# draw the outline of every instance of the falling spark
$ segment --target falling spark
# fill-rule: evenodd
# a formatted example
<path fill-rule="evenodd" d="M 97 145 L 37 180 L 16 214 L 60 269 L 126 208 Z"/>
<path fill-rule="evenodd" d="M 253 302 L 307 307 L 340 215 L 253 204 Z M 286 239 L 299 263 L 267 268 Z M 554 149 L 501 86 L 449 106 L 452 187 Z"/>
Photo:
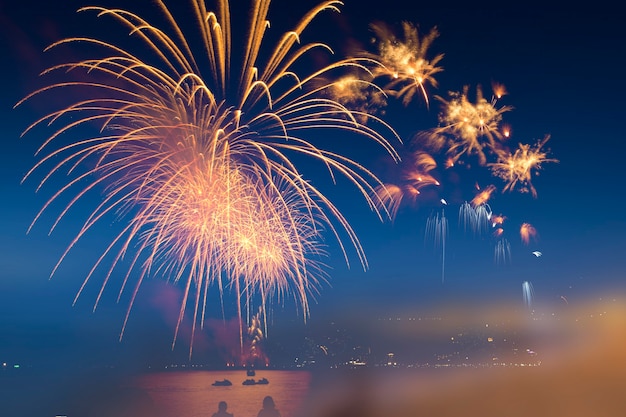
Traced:
<path fill-rule="evenodd" d="M 522 242 L 526 245 L 528 245 L 531 239 L 532 239 L 536 240 L 537 236 L 537 232 L 535 228 L 531 224 L 527 223 L 523 223 L 520 227 L 520 235 Z"/>
<path fill-rule="evenodd" d="M 524 281 L 522 284 L 522 292 L 524 305 L 529 309 L 533 308 L 532 307 L 534 292 L 532 284 L 528 281 Z"/>
<path fill-rule="evenodd" d="M 492 86 L 492 90 L 494 95 L 494 99 L 497 100 L 501 99 L 503 96 L 507 94 L 506 87 L 502 84 L 493 81 Z"/>
<path fill-rule="evenodd" d="M 250 324 L 247 329 L 246 338 L 246 349 L 244 353 L 244 356 L 241 361 L 244 366 L 252 368 L 257 364 L 261 364 L 263 366 L 267 366 L 269 363 L 269 359 L 263 350 L 262 344 L 265 339 L 264 333 L 262 329 L 262 324 L 267 322 L 261 318 L 266 313 L 260 306 L 257 312 L 250 320 Z"/>
<path fill-rule="evenodd" d="M 499 215 L 492 215 L 490 218 L 491 223 L 494 228 L 498 226 L 504 225 L 503 224 L 506 219 L 506 217 L 501 214 Z"/>
<path fill-rule="evenodd" d="M 331 83 L 331 87 L 327 89 L 327 94 L 339 103 L 354 111 L 355 117 L 362 123 L 366 123 L 371 117 L 371 115 L 381 111 L 387 104 L 387 94 L 382 90 L 360 76 L 351 75 L 347 75 Z"/>
<path fill-rule="evenodd" d="M 459 223 L 465 232 L 471 230 L 475 236 L 479 236 L 485 234 L 490 228 L 491 209 L 489 205 L 483 204 L 476 206 L 465 201 L 459 208 Z"/>
<path fill-rule="evenodd" d="M 478 207 L 482 205 L 484 205 L 490 200 L 491 196 L 496 189 L 497 188 L 493 185 L 489 185 L 489 186 L 485 188 L 485 189 L 478 192 L 471 201 L 471 203 L 474 207 Z"/>
<path fill-rule="evenodd" d="M 506 139 L 510 138 L 512 133 L 512 130 L 510 126 L 506 124 L 503 124 L 501 129 L 502 131 L 502 136 Z"/>
<path fill-rule="evenodd" d="M 392 220 L 396 218 L 399 209 L 403 203 L 409 205 L 415 205 L 421 189 L 428 186 L 440 186 L 439 182 L 431 173 L 437 166 L 433 157 L 426 153 L 418 151 L 411 154 L 401 162 L 401 178 L 398 184 L 389 183 L 385 183 L 377 187 L 375 190 L 377 200 L 381 202 L 381 210 L 388 212 Z"/>
<path fill-rule="evenodd" d="M 427 218 L 425 238 L 428 240 L 432 240 L 436 249 L 441 249 L 442 271 L 441 275 L 442 283 L 444 283 L 445 273 L 445 265 L 446 243 L 448 232 L 448 222 L 445 216 L 444 210 L 442 209 L 441 214 L 437 213 Z"/>
<path fill-rule="evenodd" d="M 504 264 L 510 262 L 511 258 L 511 251 L 509 241 L 505 238 L 501 238 L 496 242 L 494 250 L 494 262 L 499 265 Z"/>

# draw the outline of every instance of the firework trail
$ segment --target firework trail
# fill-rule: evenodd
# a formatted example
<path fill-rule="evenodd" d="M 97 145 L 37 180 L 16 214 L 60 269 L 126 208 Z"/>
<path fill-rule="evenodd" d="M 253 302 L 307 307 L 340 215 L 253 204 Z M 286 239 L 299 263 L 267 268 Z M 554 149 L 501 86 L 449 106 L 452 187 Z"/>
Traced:
<path fill-rule="evenodd" d="M 495 185 L 490 185 L 482 190 L 477 186 L 479 192 L 472 198 L 471 203 L 472 207 L 477 207 L 485 205 L 490 199 L 493 193 L 496 189 Z"/>
<path fill-rule="evenodd" d="M 528 245 L 531 239 L 537 240 L 537 235 L 538 235 L 536 230 L 534 226 L 528 223 L 523 223 L 520 227 L 520 235 L 522 242 L 526 245 Z"/>
<path fill-rule="evenodd" d="M 401 177 L 397 184 L 391 183 L 384 183 L 375 188 L 377 200 L 380 201 L 384 210 L 388 211 L 392 220 L 396 217 L 399 209 L 403 203 L 410 205 L 415 205 L 421 189 L 428 186 L 440 186 L 439 181 L 432 175 L 432 171 L 437 167 L 436 163 L 432 156 L 421 151 L 416 151 L 404 158 L 401 163 Z"/>
<path fill-rule="evenodd" d="M 247 346 L 242 363 L 244 366 L 253 368 L 255 364 L 260 363 L 264 366 L 268 365 L 269 361 L 262 348 L 262 343 L 265 338 L 264 332 L 261 328 L 263 323 L 267 323 L 262 317 L 265 313 L 260 306 L 257 312 L 249 321 L 250 323 L 247 330 L 246 338 Z"/>
<path fill-rule="evenodd" d="M 92 58 L 52 66 L 42 75 L 63 78 L 33 93 L 16 105 L 43 95 L 61 92 L 70 103 L 32 123 L 23 134 L 42 124 L 60 126 L 42 145 L 37 154 L 46 153 L 24 179 L 31 177 L 35 171 L 47 169 L 38 189 L 56 175 L 71 174 L 42 209 L 32 224 L 55 202 L 68 198 L 70 202 L 61 211 L 50 230 L 81 201 L 105 188 L 104 194 L 55 267 L 51 275 L 78 241 L 97 223 L 114 214 L 125 224 L 104 250 L 88 274 L 76 298 L 92 278 L 104 276 L 94 309 L 122 259 L 130 257 L 130 265 L 120 286 L 119 297 L 130 286 L 131 299 L 120 337 L 124 332 L 137 291 L 148 276 L 160 275 L 182 284 L 184 294 L 173 343 L 190 305 L 193 333 L 204 324 L 209 287 L 217 286 L 222 298 L 227 291 L 236 293 L 240 322 L 242 304 L 262 304 L 291 295 L 307 317 L 309 296 L 326 277 L 320 258 L 326 255 L 321 244 L 325 232 L 337 239 L 349 267 L 346 239 L 354 249 L 363 268 L 368 264 L 356 234 L 338 208 L 298 170 L 292 159 L 302 155 L 324 166 L 332 180 L 341 175 L 353 183 L 366 202 L 382 220 L 381 203 L 373 189 L 382 183 L 365 167 L 347 157 L 316 145 L 310 136 L 318 129 L 334 128 L 376 143 L 396 161 L 400 158 L 391 143 L 379 131 L 362 123 L 364 117 L 398 139 L 393 130 L 378 118 L 350 110 L 325 93 L 333 87 L 332 74 L 336 69 L 366 69 L 373 59 L 347 58 L 303 74 L 296 72 L 300 62 L 311 50 L 330 50 L 325 44 L 302 42 L 302 33 L 321 11 L 339 11 L 340 1 L 326 0 L 310 10 L 293 29 L 285 33 L 270 50 L 263 39 L 269 27 L 267 18 L 270 0 L 252 0 L 249 27 L 241 45 L 233 41 L 229 1 L 218 0 L 215 12 L 207 10 L 203 0 L 190 1 L 199 32 L 191 39 L 163 2 L 156 1 L 169 25 L 159 29 L 137 15 L 126 10 L 86 7 L 79 10 L 120 24 L 138 44 L 136 53 L 104 40 L 80 36 L 55 42 L 48 50 L 87 43 Z M 96 124 L 100 132 L 66 144 L 62 140 L 67 134 Z M 103 265 L 106 257 L 114 259 L 108 269 Z M 241 62 L 232 61 L 231 56 L 242 56 Z"/>
<path fill-rule="evenodd" d="M 524 305 L 529 309 L 533 308 L 532 307 L 533 300 L 534 294 L 534 290 L 532 285 L 533 284 L 528 281 L 524 281 L 522 284 L 522 292 Z"/>
<path fill-rule="evenodd" d="M 489 230 L 491 217 L 492 213 L 489 204 L 481 204 L 477 206 L 467 202 L 464 202 L 459 209 L 459 224 L 466 233 L 470 229 L 477 237 L 485 234 Z"/>
<path fill-rule="evenodd" d="M 359 76 L 351 75 L 346 75 L 333 82 L 327 92 L 328 96 L 350 109 L 355 111 L 355 117 L 362 123 L 366 123 L 371 116 L 370 115 L 380 112 L 384 113 L 383 109 L 387 106 L 387 94 L 381 89 L 364 78 L 372 78 L 369 72 Z"/>
<path fill-rule="evenodd" d="M 511 258 L 511 251 L 509 241 L 505 238 L 501 238 L 496 242 L 494 250 L 494 262 L 499 265 L 504 263 L 510 262 Z"/>
<path fill-rule="evenodd" d="M 442 283 L 444 282 L 445 274 L 445 264 L 446 242 L 448 231 L 448 222 L 445 216 L 445 212 L 442 208 L 441 213 L 436 213 L 427 219 L 425 238 L 434 241 L 435 248 L 441 248 L 442 270 Z"/>

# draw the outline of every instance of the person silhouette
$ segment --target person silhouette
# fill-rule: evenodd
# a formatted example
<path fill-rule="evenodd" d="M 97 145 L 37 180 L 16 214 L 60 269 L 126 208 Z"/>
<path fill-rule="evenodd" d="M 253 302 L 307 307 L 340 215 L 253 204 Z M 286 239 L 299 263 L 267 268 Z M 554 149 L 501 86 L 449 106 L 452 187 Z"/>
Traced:
<path fill-rule="evenodd" d="M 214 413 L 213 413 L 212 417 L 233 417 L 233 414 L 226 411 L 227 409 L 227 403 L 224 401 L 220 401 L 218 405 L 218 411 Z"/>
<path fill-rule="evenodd" d="M 279 410 L 275 408 L 275 404 L 273 398 L 270 396 L 266 396 L 263 400 L 263 407 L 258 413 L 257 417 L 281 417 Z"/>

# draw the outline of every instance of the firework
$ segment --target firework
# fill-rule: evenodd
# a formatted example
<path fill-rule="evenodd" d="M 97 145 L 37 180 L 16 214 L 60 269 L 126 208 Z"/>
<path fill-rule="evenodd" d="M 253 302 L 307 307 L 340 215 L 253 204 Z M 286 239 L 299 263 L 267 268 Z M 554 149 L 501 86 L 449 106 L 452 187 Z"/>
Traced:
<path fill-rule="evenodd" d="M 423 132 L 422 137 L 426 139 L 428 146 L 445 149 L 451 160 L 447 165 L 451 166 L 463 155 L 476 156 L 480 165 L 486 165 L 488 153 L 495 153 L 500 147 L 500 142 L 509 133 L 503 133 L 501 125 L 502 114 L 513 109 L 509 106 L 498 107 L 498 95 L 489 100 L 484 97 L 481 86 L 476 87 L 476 100 L 473 104 L 468 98 L 469 87 L 465 86 L 462 92 L 450 92 L 448 101 L 439 95 L 435 97 L 442 103 L 443 107 L 439 115 L 439 127 Z"/>
<path fill-rule="evenodd" d="M 520 235 L 522 242 L 526 245 L 528 245 L 531 239 L 537 239 L 537 232 L 534 226 L 528 223 L 523 223 L 520 227 Z"/>
<path fill-rule="evenodd" d="M 267 322 L 261 317 L 266 313 L 259 307 L 257 313 L 250 318 L 246 336 L 247 347 L 242 362 L 245 366 L 253 368 L 255 364 L 260 364 L 263 366 L 267 366 L 269 362 L 267 355 L 263 352 L 262 345 L 265 338 L 263 330 L 261 328 L 263 323 Z"/>
<path fill-rule="evenodd" d="M 511 256 L 511 251 L 509 241 L 505 238 L 501 238 L 496 242 L 494 250 L 494 262 L 497 264 L 502 264 L 510 262 Z"/>
<path fill-rule="evenodd" d="M 490 200 L 491 196 L 496 189 L 496 187 L 492 185 L 488 185 L 485 189 L 481 190 L 477 187 L 479 191 L 474 197 L 471 201 L 472 207 L 479 207 L 486 204 Z"/>
<path fill-rule="evenodd" d="M 355 111 L 355 117 L 362 123 L 366 123 L 373 113 L 374 114 L 380 111 L 387 105 L 387 96 L 385 92 L 370 82 L 365 80 L 362 76 L 347 75 L 340 78 L 331 84 L 331 87 L 327 89 L 328 96 L 350 109 Z M 360 75 L 367 76 L 369 73 Z"/>
<path fill-rule="evenodd" d="M 489 205 L 483 204 L 476 206 L 465 201 L 459 208 L 459 224 L 466 233 L 470 229 L 475 235 L 481 235 L 487 232 L 489 229 L 491 214 L 491 209 Z"/>
<path fill-rule="evenodd" d="M 444 282 L 445 274 L 445 264 L 446 242 L 448 231 L 448 222 L 445 216 L 444 210 L 442 208 L 441 213 L 436 213 L 430 216 L 427 220 L 426 226 L 425 239 L 434 241 L 435 248 L 439 248 L 441 251 L 442 273 L 442 283 Z"/>
<path fill-rule="evenodd" d="M 136 53 L 101 39 L 81 37 L 65 39 L 50 46 L 48 50 L 85 42 L 94 57 L 58 65 L 46 70 L 43 75 L 65 77 L 23 99 L 67 90 L 86 98 L 73 100 L 74 94 L 64 94 L 70 103 L 34 122 L 24 133 L 43 123 L 60 126 L 43 144 L 38 152 L 48 151 L 25 177 L 49 167 L 39 187 L 67 169 L 71 175 L 33 221 L 54 202 L 68 196 L 70 203 L 62 210 L 52 228 L 81 200 L 103 188 L 104 196 L 87 218 L 60 261 L 96 223 L 117 212 L 123 225 L 121 231 L 105 248 L 78 291 L 77 298 L 92 278 L 104 277 L 94 308 L 124 256 L 131 258 L 119 294 L 131 286 L 131 299 L 122 330 L 123 334 L 136 295 L 145 277 L 159 275 L 181 283 L 185 291 L 173 342 L 190 305 L 194 333 L 197 325 L 203 326 L 209 287 L 218 287 L 222 298 L 227 290 L 235 293 L 241 321 L 241 304 L 265 303 L 291 295 L 308 316 L 308 297 L 326 277 L 319 258 L 324 256 L 322 232 L 327 232 L 337 238 L 347 264 L 349 257 L 343 240 L 348 239 L 364 269 L 368 264 L 356 234 L 338 208 L 302 174 L 292 161 L 294 156 L 305 156 L 320 163 L 333 179 L 339 174 L 351 181 L 369 206 L 382 218 L 378 208 L 384 206 L 374 191 L 381 181 L 359 163 L 315 144 L 312 134 L 316 128 L 334 128 L 376 143 L 396 161 L 400 158 L 385 136 L 362 122 L 365 113 L 346 109 L 339 101 L 327 98 L 327 91 L 337 85 L 326 81 L 337 68 L 364 69 L 365 60 L 351 57 L 301 75 L 295 68 L 303 56 L 313 49 L 330 50 L 325 44 L 301 42 L 302 32 L 322 10 L 338 11 L 341 1 L 327 0 L 310 10 L 291 31 L 286 32 L 270 50 L 264 44 L 269 0 L 253 0 L 248 32 L 238 52 L 232 39 L 229 2 L 218 0 L 215 12 L 208 12 L 202 0 L 191 0 L 199 31 L 192 42 L 185 30 L 195 25 L 181 25 L 162 1 L 156 1 L 170 26 L 159 29 L 132 12 L 91 6 L 78 10 L 120 23 L 140 45 Z M 60 142 L 66 133 L 96 124 L 100 133 L 65 144 Z M 114 260 L 104 273 L 99 273 L 107 256 Z M 259 63 L 261 51 L 269 51 L 264 66 Z M 231 61 L 231 55 L 243 57 L 241 63 Z M 376 117 L 366 118 L 387 127 Z"/>
<path fill-rule="evenodd" d="M 436 87 L 437 83 L 433 76 L 443 70 L 438 64 L 443 59 L 443 54 L 436 55 L 431 59 L 427 58 L 428 51 L 434 40 L 440 35 L 435 27 L 424 38 L 419 35 L 417 27 L 408 22 L 402 22 L 402 38 L 398 38 L 390 27 L 383 23 L 372 24 L 371 28 L 375 35 L 378 51 L 372 56 L 383 65 L 373 68 L 373 78 L 381 77 L 390 81 L 382 88 L 389 94 L 400 99 L 405 106 L 409 104 L 416 94 L 421 95 L 428 105 L 429 101 L 426 86 Z"/>
<path fill-rule="evenodd" d="M 533 308 L 532 307 L 533 300 L 534 294 L 534 290 L 532 285 L 533 284 L 528 281 L 524 281 L 522 284 L 522 293 L 524 305 L 529 309 Z"/>
<path fill-rule="evenodd" d="M 526 144 L 520 144 L 517 150 L 513 153 L 502 151 L 498 152 L 498 157 L 497 162 L 488 164 L 491 170 L 493 175 L 504 180 L 506 184 L 502 191 L 510 191 L 517 188 L 522 192 L 530 192 L 536 199 L 537 195 L 536 190 L 531 181 L 534 173 L 541 169 L 543 163 L 552 162 L 558 162 L 558 160 L 553 158 L 548 158 L 547 151 L 541 150 L 551 136 L 547 135 L 533 146 Z"/>
<path fill-rule="evenodd" d="M 506 216 L 501 215 L 503 214 L 497 215 L 493 215 L 493 213 L 490 217 L 490 219 L 492 226 L 492 227 L 496 228 L 495 227 L 503 225 L 504 221 L 506 220 Z"/>
<path fill-rule="evenodd" d="M 401 177 L 399 184 L 387 183 L 378 186 L 375 190 L 377 200 L 381 202 L 382 208 L 390 214 L 391 219 L 395 219 L 399 209 L 403 203 L 410 205 L 415 204 L 422 188 L 429 186 L 440 186 L 439 182 L 431 173 L 437 166 L 435 161 L 432 156 L 421 151 L 417 151 L 402 160 L 401 165 Z"/>

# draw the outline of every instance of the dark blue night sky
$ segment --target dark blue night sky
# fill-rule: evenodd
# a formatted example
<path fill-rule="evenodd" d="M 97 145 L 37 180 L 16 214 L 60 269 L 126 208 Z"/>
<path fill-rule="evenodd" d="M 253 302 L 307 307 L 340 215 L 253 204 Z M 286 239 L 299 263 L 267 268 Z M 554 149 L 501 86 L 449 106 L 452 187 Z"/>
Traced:
<path fill-rule="evenodd" d="M 488 91 L 492 80 L 505 85 L 509 93 L 502 102 L 515 108 L 503 118 L 513 128 L 514 140 L 531 143 L 550 133 L 549 150 L 560 162 L 547 164 L 533 182 L 539 195 L 496 192 L 490 202 L 493 212 L 506 214 L 512 230 L 525 221 L 537 228 L 539 239 L 526 247 L 514 232 L 511 236 L 511 263 L 494 265 L 493 244 L 488 238 L 471 238 L 458 229 L 458 203 L 443 208 L 450 222 L 443 284 L 441 256 L 424 237 L 426 218 L 441 207 L 437 200 L 460 194 L 469 201 L 474 183 L 504 185 L 479 169 L 458 169 L 458 182 L 443 182 L 436 196 L 402 208 L 394 222 L 381 223 L 352 190 L 328 188 L 360 237 L 371 268 L 364 273 L 354 256 L 348 270 L 340 252 L 329 239 L 330 285 L 323 285 L 311 312 L 311 318 L 356 313 L 379 314 L 400 309 L 423 312 L 450 304 L 467 305 L 505 302 L 522 309 L 522 281 L 533 282 L 537 308 L 553 309 L 563 296 L 575 301 L 621 291 L 624 287 L 626 232 L 623 160 L 626 150 L 623 122 L 626 91 L 626 37 L 617 10 L 600 3 L 562 6 L 496 3 L 451 3 L 387 1 L 378 3 L 346 0 L 342 14 L 314 22 L 306 34 L 313 38 L 316 30 L 340 52 L 347 38 L 368 42 L 368 23 L 379 20 L 395 25 L 404 19 L 419 25 L 425 32 L 436 25 L 440 33 L 430 53 L 444 53 L 438 89 L 428 92 L 441 95 L 480 83 Z M 20 185 L 23 175 L 37 162 L 34 152 L 45 137 L 41 129 L 20 139 L 20 132 L 45 113 L 33 103 L 13 110 L 15 103 L 44 82 L 36 75 L 55 58 L 42 50 L 48 44 L 65 36 L 78 35 L 95 23 L 107 27 L 92 16 L 73 13 L 83 3 L 72 0 L 58 6 L 27 0 L 0 3 L 3 66 L 0 122 L 2 126 L 0 244 L 0 361 L 44 362 L 49 354 L 61 360 L 66 356 L 85 362 L 107 360 L 105 352 L 131 357 L 142 351 L 143 340 L 167 353 L 172 334 L 168 315 L 180 290 L 153 278 L 147 283 L 129 323 L 128 335 L 121 344 L 117 339 L 126 308 L 124 301 L 115 304 L 115 291 L 106 294 L 101 306 L 92 314 L 94 290 L 86 293 L 73 308 L 73 298 L 90 268 L 94 253 L 104 248 L 108 225 L 100 225 L 102 236 L 92 236 L 74 249 L 52 280 L 47 278 L 81 222 L 80 209 L 89 210 L 84 203 L 48 237 L 47 231 L 59 209 L 56 205 L 27 236 L 29 224 L 54 190 L 50 186 L 35 194 L 38 175 Z M 421 102 L 389 110 L 388 119 L 405 139 L 436 124 L 438 103 L 432 100 L 430 109 Z M 270 13 L 273 28 L 286 29 L 279 24 L 289 18 L 288 1 L 275 0 Z M 107 2 L 103 4 L 141 11 L 150 5 L 150 1 Z M 375 167 L 386 167 L 383 159 L 369 153 L 361 156 Z M 276 308 L 275 315 L 294 315 L 290 305 Z M 531 254 L 541 250 L 541 258 Z"/>

